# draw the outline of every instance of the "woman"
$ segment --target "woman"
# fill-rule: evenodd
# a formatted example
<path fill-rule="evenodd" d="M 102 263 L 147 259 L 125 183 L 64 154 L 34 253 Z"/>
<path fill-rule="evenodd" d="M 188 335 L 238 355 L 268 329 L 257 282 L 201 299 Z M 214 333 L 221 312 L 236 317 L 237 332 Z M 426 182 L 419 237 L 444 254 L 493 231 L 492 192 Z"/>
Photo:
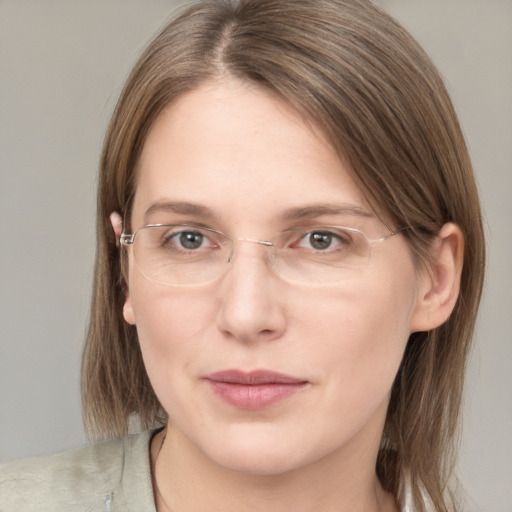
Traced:
<path fill-rule="evenodd" d="M 451 492 L 454 442 L 465 366 L 482 286 L 484 247 L 478 197 L 463 136 L 443 83 L 428 57 L 402 28 L 369 1 L 325 0 L 216 0 L 196 2 L 158 35 L 138 61 L 122 93 L 107 134 L 101 163 L 98 205 L 98 247 L 91 321 L 84 354 L 82 382 L 85 424 L 93 437 L 123 437 L 134 418 L 145 432 L 62 455 L 8 465 L 0 475 L 1 506 L 8 510 L 207 510 L 390 511 L 457 510 L 456 496 Z"/>

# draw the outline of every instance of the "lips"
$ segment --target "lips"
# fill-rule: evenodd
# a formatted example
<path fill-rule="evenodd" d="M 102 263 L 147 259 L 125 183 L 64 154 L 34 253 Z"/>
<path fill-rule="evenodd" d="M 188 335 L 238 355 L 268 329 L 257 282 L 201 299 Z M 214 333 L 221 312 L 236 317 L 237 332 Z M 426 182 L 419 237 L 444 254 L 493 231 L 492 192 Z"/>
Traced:
<path fill-rule="evenodd" d="M 264 409 L 284 400 L 305 388 L 308 381 L 279 373 L 261 370 L 246 373 L 238 370 L 227 370 L 210 374 L 205 379 L 216 396 L 231 405 L 242 409 L 251 410 Z"/>

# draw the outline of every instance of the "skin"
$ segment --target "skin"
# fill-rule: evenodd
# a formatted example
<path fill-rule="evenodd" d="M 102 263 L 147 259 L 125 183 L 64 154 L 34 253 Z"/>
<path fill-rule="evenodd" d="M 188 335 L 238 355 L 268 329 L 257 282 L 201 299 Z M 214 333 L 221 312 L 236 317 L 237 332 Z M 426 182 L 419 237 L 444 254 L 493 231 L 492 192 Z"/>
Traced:
<path fill-rule="evenodd" d="M 374 471 L 392 385 L 411 332 L 437 326 L 448 317 L 458 292 L 462 241 L 456 226 L 446 225 L 435 247 L 431 274 L 415 269 L 406 241 L 401 234 L 375 246 L 366 271 L 355 280 L 329 286 L 309 286 L 286 283 L 270 270 L 262 245 L 239 243 L 229 270 L 215 283 L 182 287 L 163 286 L 146 279 L 134 265 L 130 248 L 128 290 L 124 311 L 126 321 L 137 326 L 143 358 L 154 390 L 171 420 L 162 445 L 163 433 L 153 440 L 152 457 L 158 510 L 189 511 L 214 511 L 358 511 L 397 510 L 394 499 L 382 490 Z M 227 80 L 206 84 L 180 98 L 163 112 L 151 129 L 141 156 L 132 220 L 134 230 L 148 223 L 200 223 L 237 237 L 266 240 L 280 230 L 307 224 L 347 225 L 363 230 L 371 239 L 386 235 L 390 230 L 375 217 L 341 161 L 313 123 L 307 123 L 282 100 L 253 85 Z M 217 398 L 203 377 L 225 369 L 277 371 L 307 381 L 305 388 L 279 403 L 260 410 L 242 410 Z M 283 214 L 291 208 L 318 205 L 352 205 L 368 215 L 319 214 L 299 220 L 286 220 Z M 210 215 L 177 213 L 161 209 L 145 215 L 153 204 L 172 201 L 185 202 L 208 208 Z M 121 232 L 118 217 L 112 217 L 116 236 Z"/>

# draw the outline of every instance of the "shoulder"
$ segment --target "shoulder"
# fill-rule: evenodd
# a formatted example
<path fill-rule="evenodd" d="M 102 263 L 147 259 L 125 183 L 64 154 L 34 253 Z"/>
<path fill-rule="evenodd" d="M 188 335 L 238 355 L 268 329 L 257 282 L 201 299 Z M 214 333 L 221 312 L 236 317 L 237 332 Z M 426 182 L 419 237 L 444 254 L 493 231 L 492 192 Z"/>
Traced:
<path fill-rule="evenodd" d="M 0 512 L 22 512 L 95 511 L 104 512 L 106 496 L 122 491 L 124 473 L 133 472 L 133 468 L 127 468 L 127 462 L 130 466 L 139 465 L 137 472 L 149 473 L 149 447 L 150 431 L 145 433 L 112 440 L 55 455 L 26 459 L 0 466 Z"/>

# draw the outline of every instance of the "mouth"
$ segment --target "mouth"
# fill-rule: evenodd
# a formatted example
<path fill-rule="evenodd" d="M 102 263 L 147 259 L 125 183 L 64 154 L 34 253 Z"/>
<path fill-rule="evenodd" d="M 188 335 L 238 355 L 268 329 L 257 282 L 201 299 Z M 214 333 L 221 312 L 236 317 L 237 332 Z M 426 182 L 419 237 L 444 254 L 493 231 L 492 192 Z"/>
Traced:
<path fill-rule="evenodd" d="M 261 370 L 249 372 L 245 372 L 238 370 L 225 370 L 208 375 L 205 379 L 216 396 L 231 405 L 241 409 L 252 410 L 264 409 L 280 402 L 304 389 L 310 383 L 306 380 L 297 378 L 271 371 Z"/>

